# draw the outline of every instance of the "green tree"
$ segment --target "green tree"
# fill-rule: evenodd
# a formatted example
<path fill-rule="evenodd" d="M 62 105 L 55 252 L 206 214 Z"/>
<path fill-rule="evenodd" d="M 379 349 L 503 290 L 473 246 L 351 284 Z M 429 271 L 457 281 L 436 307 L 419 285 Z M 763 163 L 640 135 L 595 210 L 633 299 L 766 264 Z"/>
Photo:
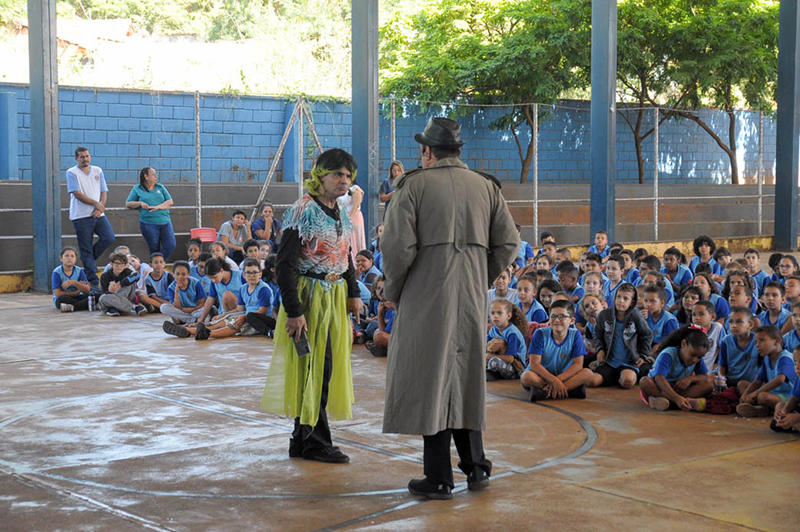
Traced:
<path fill-rule="evenodd" d="M 590 3 L 579 0 L 466 1 L 441 0 L 429 4 L 411 18 L 399 13 L 381 28 L 381 70 L 382 92 L 400 97 L 424 100 L 490 104 L 517 104 L 490 125 L 497 129 L 508 129 L 516 141 L 522 166 L 520 183 L 527 181 L 535 147 L 532 130 L 535 120 L 533 103 L 555 103 L 564 90 L 587 85 L 586 72 L 578 67 L 588 63 Z M 524 142 L 518 130 L 526 126 L 529 139 Z M 465 113 L 464 107 L 455 107 L 453 113 Z"/>

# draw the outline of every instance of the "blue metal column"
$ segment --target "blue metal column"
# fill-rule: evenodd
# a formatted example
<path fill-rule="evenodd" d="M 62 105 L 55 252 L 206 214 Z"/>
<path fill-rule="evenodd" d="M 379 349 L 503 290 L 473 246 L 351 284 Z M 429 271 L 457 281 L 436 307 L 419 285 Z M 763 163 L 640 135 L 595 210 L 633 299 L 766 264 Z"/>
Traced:
<path fill-rule="evenodd" d="M 359 168 L 357 178 L 358 183 L 365 192 L 365 197 L 362 204 L 367 240 L 370 240 L 369 231 L 379 223 L 378 204 L 379 200 L 378 191 L 378 126 L 379 122 L 378 97 L 378 0 L 352 0 L 352 152 Z"/>
<path fill-rule="evenodd" d="M 781 0 L 780 9 L 779 53 L 778 57 L 776 173 L 774 248 L 781 250 L 796 250 L 798 241 L 798 175 L 800 143 L 800 42 L 800 10 L 797 0 Z"/>
<path fill-rule="evenodd" d="M 591 174 L 590 241 L 598 230 L 606 230 L 610 242 L 615 241 L 615 206 L 616 156 L 616 91 L 617 21 L 617 0 L 592 0 L 591 84 Z"/>
<path fill-rule="evenodd" d="M 17 120 L 17 100 L 16 93 L 10 92 L 0 92 L 0 180 L 15 180 L 19 178 Z"/>
<path fill-rule="evenodd" d="M 57 52 L 56 25 L 56 0 L 28 0 L 30 83 L 31 146 L 31 166 L 34 248 L 34 291 L 47 292 L 50 288 L 50 274 L 58 263 L 61 244 L 59 129 Z"/>
<path fill-rule="evenodd" d="M 303 161 L 300 142 L 300 129 L 297 125 L 298 121 L 303 120 L 303 116 L 298 114 L 292 127 L 283 151 L 283 182 L 295 182 L 302 181 L 303 171 L 302 165 Z M 285 112 L 285 127 L 288 126 L 289 122 L 297 104 L 293 102 L 286 105 Z"/>

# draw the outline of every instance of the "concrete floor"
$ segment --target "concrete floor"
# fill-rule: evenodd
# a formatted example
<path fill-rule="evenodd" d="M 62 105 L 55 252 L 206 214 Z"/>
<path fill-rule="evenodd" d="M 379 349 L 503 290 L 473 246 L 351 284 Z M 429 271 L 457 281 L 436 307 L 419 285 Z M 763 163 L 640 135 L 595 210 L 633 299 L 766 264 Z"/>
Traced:
<path fill-rule="evenodd" d="M 249 337 L 199 343 L 163 335 L 160 317 L 112 318 L 93 313 L 58 314 L 47 295 L 0 295 L 0 517 L 2 530 L 325 530 L 348 529 L 397 530 L 505 530 L 513 528 L 575 530 L 797 530 L 800 481 L 800 439 L 769 431 L 768 420 L 653 411 L 641 404 L 637 391 L 589 390 L 589 399 L 530 405 L 516 381 L 488 384 L 489 429 L 483 437 L 495 469 L 490 490 L 467 493 L 463 474 L 456 475 L 458 491 L 452 501 L 426 501 L 410 496 L 404 487 L 409 479 L 421 476 L 422 438 L 381 434 L 385 363 L 357 345 L 353 357 L 356 396 L 355 419 L 333 423 L 334 438 L 353 461 L 348 465 L 323 464 L 287 458 L 289 421 L 259 411 L 258 404 L 271 353 L 271 340 Z"/>

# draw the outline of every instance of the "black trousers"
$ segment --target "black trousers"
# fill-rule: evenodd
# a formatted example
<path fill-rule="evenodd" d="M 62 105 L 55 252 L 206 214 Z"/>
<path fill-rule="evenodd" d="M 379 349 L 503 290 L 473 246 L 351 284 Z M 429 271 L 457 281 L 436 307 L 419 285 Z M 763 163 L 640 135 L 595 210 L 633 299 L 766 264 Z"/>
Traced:
<path fill-rule="evenodd" d="M 319 416 L 316 426 L 304 425 L 300 423 L 300 418 L 295 418 L 294 428 L 290 442 L 290 454 L 295 455 L 306 455 L 322 448 L 333 446 L 326 411 L 328 397 L 329 383 L 332 371 L 332 351 L 330 338 L 328 338 L 325 355 Z"/>
<path fill-rule="evenodd" d="M 73 305 L 75 311 L 83 311 L 88 310 L 89 305 L 88 302 L 88 295 L 84 293 L 76 293 L 73 295 L 65 294 L 57 297 L 55 303 L 55 307 L 59 308 L 62 303 Z"/>
<path fill-rule="evenodd" d="M 438 484 L 448 484 L 451 488 L 454 486 L 453 475 L 450 457 L 450 446 L 451 434 L 460 458 L 458 466 L 467 476 L 476 467 L 482 468 L 487 474 L 491 474 L 492 464 L 485 456 L 482 443 L 482 432 L 465 429 L 448 429 L 429 436 L 424 436 L 424 474 L 431 481 Z"/>
<path fill-rule="evenodd" d="M 261 334 L 265 335 L 270 331 L 274 330 L 277 321 L 272 317 L 265 314 L 261 314 L 252 312 L 246 314 L 245 321 Z"/>

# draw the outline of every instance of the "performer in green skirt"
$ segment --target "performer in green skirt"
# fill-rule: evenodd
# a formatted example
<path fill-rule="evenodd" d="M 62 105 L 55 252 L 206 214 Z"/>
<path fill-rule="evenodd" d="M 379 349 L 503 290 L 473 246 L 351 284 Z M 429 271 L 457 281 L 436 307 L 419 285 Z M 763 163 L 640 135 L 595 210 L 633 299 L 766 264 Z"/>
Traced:
<path fill-rule="evenodd" d="M 354 399 L 350 359 L 352 343 L 352 332 L 348 312 L 358 316 L 362 303 L 350 252 L 351 223 L 346 213 L 338 209 L 337 198 L 347 193 L 355 178 L 357 166 L 352 156 L 341 149 L 330 149 L 319 156 L 305 185 L 308 190 L 284 215 L 284 227 L 276 262 L 276 275 L 282 301 L 276 324 L 273 355 L 261 403 L 263 410 L 295 418 L 295 425 L 289 447 L 289 456 L 332 463 L 347 463 L 350 458 L 333 445 L 327 418 L 328 411 L 334 419 L 351 419 Z M 301 357 L 296 353 L 295 340 L 300 340 L 305 330 L 311 353 Z"/>

